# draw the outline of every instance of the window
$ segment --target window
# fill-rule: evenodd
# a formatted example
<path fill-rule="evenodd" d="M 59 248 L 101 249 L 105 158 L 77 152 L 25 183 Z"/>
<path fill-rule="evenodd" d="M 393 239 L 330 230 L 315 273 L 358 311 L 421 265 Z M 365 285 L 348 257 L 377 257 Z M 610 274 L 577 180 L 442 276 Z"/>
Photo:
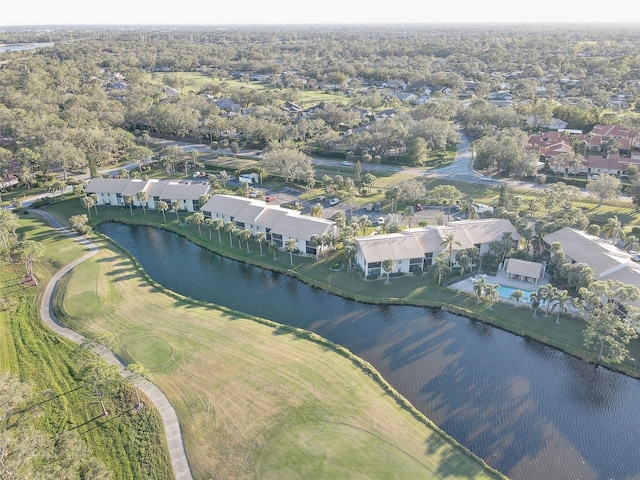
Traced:
<path fill-rule="evenodd" d="M 409 272 L 421 271 L 423 267 L 423 259 L 421 258 L 412 258 L 414 259 L 410 259 Z"/>
<path fill-rule="evenodd" d="M 283 240 L 282 235 L 273 233 L 272 232 L 271 237 L 272 241 L 280 248 L 284 247 L 283 246 Z"/>
<path fill-rule="evenodd" d="M 424 265 L 427 266 L 429 266 L 433 264 L 433 252 L 427 252 L 429 253 L 425 253 Z"/>
<path fill-rule="evenodd" d="M 240 229 L 245 229 L 245 223 L 243 222 L 235 222 L 236 227 Z"/>
<path fill-rule="evenodd" d="M 198 200 L 192 200 L 192 207 L 194 211 L 198 211 L 200 207 L 200 204 Z"/>
<path fill-rule="evenodd" d="M 317 251 L 317 248 L 309 245 L 308 241 L 306 244 L 306 253 L 315 256 Z"/>

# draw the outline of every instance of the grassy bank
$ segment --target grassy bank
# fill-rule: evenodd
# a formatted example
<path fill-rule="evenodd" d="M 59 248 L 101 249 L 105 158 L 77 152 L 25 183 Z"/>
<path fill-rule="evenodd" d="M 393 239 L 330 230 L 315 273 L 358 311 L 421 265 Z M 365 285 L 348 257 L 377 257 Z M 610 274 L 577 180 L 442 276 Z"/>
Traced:
<path fill-rule="evenodd" d="M 37 420 L 38 426 L 53 437 L 64 432 L 76 432 L 86 448 L 84 455 L 88 457 L 95 456 L 107 466 L 115 479 L 132 479 L 136 478 L 163 479 L 171 478 L 172 474 L 161 421 L 157 412 L 151 407 L 136 413 L 130 412 L 104 417 L 99 416 L 99 406 L 92 402 L 81 381 L 78 347 L 47 329 L 40 319 L 39 310 L 41 292 L 52 274 L 63 265 L 85 253 L 81 246 L 47 227 L 40 218 L 31 219 L 27 215 L 22 218 L 19 234 L 45 244 L 45 258 L 37 262 L 36 274 L 40 281 L 40 287 L 27 287 L 21 284 L 22 266 L 2 262 L 0 266 L 1 297 L 5 302 L 0 313 L 0 373 L 8 373 L 32 384 L 36 391 L 49 391 L 52 395 L 50 400 L 42 404 L 42 414 Z"/>
<path fill-rule="evenodd" d="M 144 363 L 153 373 L 154 381 L 172 401 L 180 420 L 193 473 L 196 478 L 353 478 L 354 471 L 363 478 L 492 478 L 499 477 L 433 425 L 393 390 L 372 367 L 343 349 L 313 334 L 183 298 L 154 285 L 136 263 L 109 242 L 98 240 L 101 250 L 98 255 L 80 265 L 67 277 L 56 298 L 56 309 L 67 324 L 88 336 L 104 330 L 116 334 L 115 348 L 126 360 Z"/>

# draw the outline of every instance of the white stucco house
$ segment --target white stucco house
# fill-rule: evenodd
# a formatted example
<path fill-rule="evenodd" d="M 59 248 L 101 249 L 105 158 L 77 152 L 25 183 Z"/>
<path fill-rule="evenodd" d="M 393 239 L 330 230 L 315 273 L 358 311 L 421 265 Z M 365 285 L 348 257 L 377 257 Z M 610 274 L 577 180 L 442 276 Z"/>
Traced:
<path fill-rule="evenodd" d="M 221 220 L 225 223 L 234 222 L 236 227 L 250 231 L 254 235 L 259 232 L 265 232 L 268 241 L 273 241 L 279 248 L 283 248 L 288 240 L 292 239 L 296 241 L 298 251 L 306 254 L 313 255 L 319 254 L 327 246 L 315 245 L 311 238 L 315 236 L 321 237 L 326 236 L 337 237 L 339 232 L 335 222 L 302 214 L 298 211 L 284 208 L 269 204 L 261 200 L 228 195 L 213 195 L 200 209 L 208 217 Z"/>
<path fill-rule="evenodd" d="M 422 270 L 431 265 L 438 254 L 448 248 L 442 243 L 448 233 L 454 233 L 455 241 L 459 243 L 454 246 L 452 255 L 454 260 L 456 251 L 474 247 L 478 248 L 481 255 L 488 251 L 490 242 L 502 240 L 504 233 L 510 233 L 515 243 L 519 240 L 520 236 L 509 220 L 492 218 L 488 219 L 468 220 L 459 221 L 445 226 L 430 226 L 403 230 L 398 233 L 355 238 L 356 250 L 356 262 L 366 275 L 377 275 L 382 273 L 381 264 L 383 260 L 390 258 L 395 262 L 393 272 L 406 273 Z"/>
<path fill-rule="evenodd" d="M 155 209 L 158 202 L 165 201 L 170 207 L 175 200 L 181 205 L 180 209 L 192 212 L 199 210 L 201 198 L 209 194 L 210 188 L 209 183 L 198 182 L 150 179 L 149 180 L 137 179 L 94 178 L 90 180 L 85 190 L 86 194 L 96 194 L 98 198 L 97 205 L 125 206 L 124 197 L 131 194 L 134 198 L 133 205 L 150 209 Z M 141 203 L 137 198 L 137 194 L 140 190 L 147 193 L 147 200 Z"/>

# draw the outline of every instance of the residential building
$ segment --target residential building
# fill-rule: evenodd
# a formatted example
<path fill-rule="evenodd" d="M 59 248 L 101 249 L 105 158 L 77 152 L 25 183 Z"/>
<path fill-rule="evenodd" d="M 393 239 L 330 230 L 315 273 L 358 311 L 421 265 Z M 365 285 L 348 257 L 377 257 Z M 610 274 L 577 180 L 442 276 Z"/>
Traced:
<path fill-rule="evenodd" d="M 453 233 L 456 243 L 453 247 L 452 262 L 455 266 L 455 252 L 459 250 L 476 247 L 482 256 L 489 250 L 489 243 L 503 239 L 504 233 L 510 233 L 515 243 L 519 240 L 520 236 L 509 220 L 492 218 L 490 219 L 466 220 L 451 223 L 446 226 L 430 226 L 403 230 L 399 233 L 359 237 L 355 239 L 356 249 L 356 262 L 366 275 L 382 274 L 381 265 L 383 260 L 390 258 L 394 261 L 394 272 L 407 273 L 422 270 L 431 265 L 439 253 L 447 249 L 443 243 L 448 233 Z"/>
<path fill-rule="evenodd" d="M 640 288 L 640 265 L 634 261 L 632 254 L 622 250 L 606 240 L 569 227 L 565 227 L 544 237 L 545 243 L 549 246 L 557 241 L 561 244 L 567 260 L 571 263 L 585 263 L 593 270 L 596 280 L 615 280 L 634 285 Z"/>
<path fill-rule="evenodd" d="M 320 237 L 330 236 L 337 239 L 338 229 L 335 222 L 306 215 L 302 215 L 300 211 L 283 208 L 279 206 L 268 204 L 262 200 L 226 195 L 213 195 L 200 209 L 207 216 L 214 219 L 219 219 L 226 223 L 234 222 L 236 228 L 248 230 L 254 235 L 259 232 L 265 232 L 268 241 L 272 241 L 282 249 L 291 238 L 296 241 L 298 251 L 306 254 L 313 255 L 322 253 L 328 246 L 316 245 L 313 240 L 315 236 Z"/>
<path fill-rule="evenodd" d="M 133 195 L 134 199 L 133 206 L 154 209 L 159 201 L 164 201 L 170 206 L 177 201 L 180 205 L 180 209 L 192 212 L 199 210 L 201 198 L 209 194 L 210 184 L 203 182 L 199 182 L 151 179 L 147 180 L 137 179 L 94 178 L 90 180 L 85 190 L 86 194 L 96 194 L 98 198 L 97 205 L 117 205 L 124 206 L 124 196 Z M 147 200 L 141 203 L 137 198 L 137 194 L 140 190 L 147 193 Z"/>

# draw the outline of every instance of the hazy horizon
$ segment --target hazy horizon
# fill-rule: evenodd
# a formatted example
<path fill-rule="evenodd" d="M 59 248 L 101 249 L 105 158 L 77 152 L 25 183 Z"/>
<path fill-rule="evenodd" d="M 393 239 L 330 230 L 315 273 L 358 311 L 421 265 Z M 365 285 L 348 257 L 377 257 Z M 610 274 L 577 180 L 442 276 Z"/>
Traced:
<path fill-rule="evenodd" d="M 579 25 L 583 24 L 640 26 L 640 11 L 635 1 L 621 0 L 610 9 L 585 6 L 583 1 L 567 0 L 561 4 L 551 0 L 540 0 L 526 7 L 514 8 L 514 2 L 505 0 L 461 0 L 449 4 L 433 1 L 397 0 L 391 3 L 378 0 L 326 0 L 319 4 L 288 0 L 179 0 L 24 0 L 20 2 L 5 2 L 0 13 L 0 27 L 29 27 L 112 26 L 116 27 L 151 26 L 208 26 L 248 26 L 399 25 Z"/>

